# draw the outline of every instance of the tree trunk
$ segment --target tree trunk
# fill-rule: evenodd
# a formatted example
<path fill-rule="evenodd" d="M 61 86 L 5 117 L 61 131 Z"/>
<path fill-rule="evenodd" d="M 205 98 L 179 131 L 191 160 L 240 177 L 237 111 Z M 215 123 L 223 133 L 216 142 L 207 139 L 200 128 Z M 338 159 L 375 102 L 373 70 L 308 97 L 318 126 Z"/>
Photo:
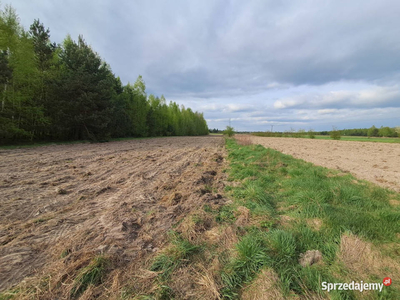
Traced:
<path fill-rule="evenodd" d="M 4 86 L 4 92 L 2 102 L 2 113 L 4 110 L 5 102 L 7 87 L 7 83 L 5 83 Z"/>

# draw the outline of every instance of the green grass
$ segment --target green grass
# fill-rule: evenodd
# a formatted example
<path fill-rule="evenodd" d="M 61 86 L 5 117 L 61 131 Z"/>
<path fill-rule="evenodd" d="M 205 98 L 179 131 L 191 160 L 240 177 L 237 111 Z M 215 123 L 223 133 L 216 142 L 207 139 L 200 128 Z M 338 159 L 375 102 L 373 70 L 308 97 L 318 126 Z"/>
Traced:
<path fill-rule="evenodd" d="M 159 279 L 166 280 L 173 271 L 182 264 L 188 262 L 191 256 L 201 250 L 201 247 L 193 244 L 187 240 L 181 237 L 178 233 L 172 231 L 168 233 L 172 245 L 165 252 L 158 255 L 154 260 L 150 268 L 151 271 L 155 271 L 160 272 Z"/>
<path fill-rule="evenodd" d="M 287 298 L 294 293 L 306 297 L 311 294 L 326 296 L 321 289 L 321 282 L 347 282 L 353 274 L 337 260 L 341 237 L 344 233 L 353 234 L 378 246 L 392 243 L 399 244 L 400 222 L 400 208 L 391 206 L 389 200 L 400 199 L 399 194 L 376 186 L 372 184 L 355 180 L 351 175 L 337 176 L 338 172 L 317 166 L 259 145 L 240 146 L 232 139 L 227 139 L 226 144 L 229 155 L 230 168 L 228 172 L 229 180 L 242 182 L 239 186 L 226 188 L 228 192 L 234 199 L 234 206 L 242 205 L 250 209 L 252 216 L 262 220 L 258 226 L 248 226 L 236 247 L 237 255 L 228 258 L 221 275 L 224 286 L 222 293 L 226 299 L 235 299 L 239 297 L 242 286 L 251 281 L 263 266 L 273 268 L 280 279 L 282 292 Z M 303 268 L 298 262 L 299 256 L 308 250 L 319 250 L 323 257 L 323 264 L 318 264 Z M 354 291 L 331 291 L 330 296 L 334 299 L 355 299 Z M 384 287 L 387 299 L 396 299 L 396 295 L 400 295 L 399 287 Z M 318 230 L 310 226 L 308 220 L 319 218 L 322 224 Z M 377 282 L 374 273 L 367 278 L 363 278 L 363 282 Z M 287 224 L 278 221 L 284 216 L 290 220 Z M 396 252 L 386 253 L 396 258 Z M 380 299 L 377 293 L 375 299 Z"/>
<path fill-rule="evenodd" d="M 105 274 L 106 268 L 108 262 L 106 258 L 102 256 L 98 256 L 93 259 L 88 266 L 85 267 L 79 272 L 74 281 L 74 284 L 71 290 L 71 297 L 78 297 L 91 285 L 97 285 L 101 283 L 103 278 Z"/>
<path fill-rule="evenodd" d="M 227 299 L 234 299 L 238 297 L 237 288 L 244 282 L 250 281 L 262 267 L 269 264 L 271 260 L 267 253 L 267 246 L 265 240 L 257 232 L 245 235 L 236 246 L 237 256 L 227 263 L 221 274 L 221 278 L 224 285 L 225 286 L 222 291 L 222 295 Z"/>
<path fill-rule="evenodd" d="M 344 136 L 342 135 L 340 139 L 340 140 L 345 141 L 351 141 L 370 142 L 390 143 L 400 143 L 400 138 L 396 138 L 378 137 L 373 137 L 369 138 L 364 136 Z M 330 136 L 326 135 L 317 135 L 316 134 L 315 139 L 322 139 L 331 140 Z"/>
<path fill-rule="evenodd" d="M 352 141 L 367 142 L 390 143 L 400 143 L 400 138 L 392 137 L 393 138 L 387 137 L 373 137 L 369 138 L 366 136 L 347 136 L 341 135 L 340 140 L 343 141 Z M 272 134 L 273 137 L 281 137 L 285 138 L 289 137 L 294 138 L 310 138 L 310 135 L 307 133 L 302 134 L 302 135 L 298 133 L 292 133 L 276 134 L 275 136 L 273 132 Z M 332 140 L 332 138 L 328 135 L 313 135 L 312 139 L 317 139 Z M 258 136 L 264 136 L 266 137 L 271 136 L 270 133 L 264 134 L 266 133 L 259 132 L 255 132 L 257 133 L 253 133 L 253 135 Z"/>

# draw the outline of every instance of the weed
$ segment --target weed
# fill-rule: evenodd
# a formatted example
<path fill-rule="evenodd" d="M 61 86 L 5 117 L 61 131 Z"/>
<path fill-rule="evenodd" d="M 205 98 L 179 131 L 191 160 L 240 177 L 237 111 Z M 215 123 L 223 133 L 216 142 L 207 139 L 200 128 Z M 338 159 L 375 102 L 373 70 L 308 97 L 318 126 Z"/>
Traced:
<path fill-rule="evenodd" d="M 169 300 L 174 299 L 174 292 L 169 286 L 165 285 L 160 285 L 158 289 L 157 290 L 156 295 L 156 299 L 163 300 Z"/>
<path fill-rule="evenodd" d="M 53 218 L 51 217 L 43 217 L 41 218 L 35 219 L 33 222 L 33 223 L 38 224 L 45 222 Z"/>
<path fill-rule="evenodd" d="M 242 283 L 246 282 L 252 279 L 263 266 L 269 263 L 270 259 L 266 252 L 266 245 L 264 239 L 263 240 L 257 232 L 252 234 L 249 234 L 243 237 L 236 246 L 237 254 L 225 267 L 221 273 L 221 276 L 224 287 L 222 291 L 223 296 L 229 299 L 237 297 L 237 290 L 241 287 Z"/>
<path fill-rule="evenodd" d="M 210 205 L 206 204 L 203 206 L 203 210 L 208 213 L 212 212 L 212 209 Z"/>
<path fill-rule="evenodd" d="M 71 252 L 71 249 L 64 249 L 61 254 L 60 257 L 60 258 L 64 258 L 68 256 Z"/>
<path fill-rule="evenodd" d="M 108 262 L 106 258 L 102 256 L 98 256 L 93 259 L 87 267 L 85 267 L 79 272 L 74 281 L 74 284 L 72 288 L 70 293 L 72 297 L 77 297 L 81 294 L 91 285 L 97 285 L 101 283 L 105 274 L 106 268 Z"/>
<path fill-rule="evenodd" d="M 157 271 L 162 273 L 160 275 L 162 279 L 166 279 L 172 272 L 174 270 L 183 263 L 188 261 L 191 256 L 199 251 L 200 251 L 201 247 L 191 243 L 187 240 L 182 238 L 178 233 L 171 231 L 169 235 L 172 245 L 163 253 L 162 253 L 155 258 L 150 268 L 151 271 Z"/>
<path fill-rule="evenodd" d="M 224 205 L 219 208 L 218 213 L 216 217 L 216 221 L 219 223 L 225 223 L 223 222 L 229 223 L 233 223 L 235 220 L 236 219 L 234 213 L 233 207 L 230 205 Z"/>

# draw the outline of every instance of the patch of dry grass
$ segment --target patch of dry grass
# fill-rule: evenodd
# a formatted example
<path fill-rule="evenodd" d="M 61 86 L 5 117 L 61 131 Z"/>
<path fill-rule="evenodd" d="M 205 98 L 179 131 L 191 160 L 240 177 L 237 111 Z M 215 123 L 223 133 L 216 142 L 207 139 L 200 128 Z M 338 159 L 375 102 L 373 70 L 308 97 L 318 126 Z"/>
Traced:
<path fill-rule="evenodd" d="M 400 278 L 400 263 L 392 258 L 383 255 L 378 251 L 374 247 L 371 243 L 366 242 L 354 235 L 344 234 L 341 239 L 339 258 L 352 273 L 358 277 L 365 278 L 372 274 L 377 275 L 383 278 L 388 276 L 394 278 Z"/>
<path fill-rule="evenodd" d="M 309 226 L 313 229 L 319 231 L 321 227 L 323 224 L 323 223 L 322 219 L 318 218 L 313 218 L 311 219 L 307 219 L 306 221 Z"/>
<path fill-rule="evenodd" d="M 251 137 L 248 135 L 235 135 L 235 138 L 239 145 L 251 145 L 252 143 Z"/>
<path fill-rule="evenodd" d="M 266 268 L 262 270 L 252 282 L 244 288 L 240 299 L 247 300 L 267 300 L 271 299 L 278 300 L 285 299 L 280 289 L 279 284 L 280 281 L 276 273 L 271 269 Z"/>
<path fill-rule="evenodd" d="M 237 213 L 238 215 L 235 224 L 238 226 L 242 227 L 248 225 L 250 217 L 250 210 L 247 208 L 243 206 L 239 206 L 237 209 Z"/>

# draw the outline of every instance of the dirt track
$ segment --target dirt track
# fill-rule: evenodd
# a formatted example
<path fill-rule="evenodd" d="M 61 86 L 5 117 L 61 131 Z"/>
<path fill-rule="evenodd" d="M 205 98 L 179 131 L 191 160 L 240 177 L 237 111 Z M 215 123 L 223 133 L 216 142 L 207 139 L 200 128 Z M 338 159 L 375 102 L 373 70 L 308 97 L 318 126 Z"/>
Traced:
<path fill-rule="evenodd" d="M 338 169 L 344 172 L 349 172 L 358 178 L 370 181 L 384 187 L 400 192 L 400 144 L 341 141 L 327 140 L 316 140 L 297 138 L 282 138 L 260 137 L 251 136 L 251 139 L 254 144 L 259 144 L 279 151 L 324 167 Z"/>
<path fill-rule="evenodd" d="M 138 258 L 144 259 L 149 254 L 157 252 L 166 239 L 166 232 L 189 211 L 201 205 L 206 201 L 221 202 L 226 201 L 219 195 L 203 189 L 205 185 L 218 186 L 221 166 L 224 156 L 223 137 L 177 137 L 136 140 L 97 144 L 58 145 L 27 149 L 0 150 L 0 291 L 11 287 L 27 277 L 52 273 L 67 276 L 70 268 L 79 268 L 88 253 L 109 253 L 128 264 Z"/>

